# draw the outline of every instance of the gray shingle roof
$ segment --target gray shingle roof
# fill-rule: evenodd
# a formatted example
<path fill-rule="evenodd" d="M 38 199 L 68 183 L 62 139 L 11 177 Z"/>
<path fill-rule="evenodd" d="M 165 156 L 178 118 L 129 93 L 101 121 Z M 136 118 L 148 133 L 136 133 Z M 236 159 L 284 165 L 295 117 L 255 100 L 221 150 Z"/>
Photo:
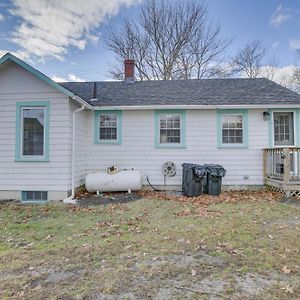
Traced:
<path fill-rule="evenodd" d="M 258 78 L 254 79 L 212 79 L 190 80 L 154 81 L 140 81 L 131 83 L 125 82 L 97 82 L 97 101 L 91 101 L 93 94 L 93 82 L 68 82 L 60 83 L 61 85 L 94 106 L 108 106 L 173 105 L 254 105 L 295 104 L 300 105 L 300 95 L 269 80 L 264 78 Z"/>

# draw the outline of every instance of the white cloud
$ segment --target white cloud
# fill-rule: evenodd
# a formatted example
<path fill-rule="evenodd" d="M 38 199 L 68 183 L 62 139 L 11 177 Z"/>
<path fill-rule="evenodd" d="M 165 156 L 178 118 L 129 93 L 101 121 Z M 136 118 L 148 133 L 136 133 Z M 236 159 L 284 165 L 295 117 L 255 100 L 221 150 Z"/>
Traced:
<path fill-rule="evenodd" d="M 0 16 L 0 22 L 5 20 L 5 18 L 1 13 Z"/>
<path fill-rule="evenodd" d="M 79 77 L 74 74 L 69 74 L 68 76 L 70 80 L 70 81 L 77 82 L 81 82 L 86 81 L 86 80 Z"/>
<path fill-rule="evenodd" d="M 276 10 L 272 13 L 270 20 L 270 25 L 276 28 L 278 28 L 283 24 L 289 19 L 291 18 L 291 16 L 289 12 L 289 9 L 285 8 L 281 5 L 279 5 Z"/>
<path fill-rule="evenodd" d="M 297 85 L 294 76 L 294 72 L 296 67 L 294 65 L 290 65 L 281 67 L 278 67 L 267 65 L 260 67 L 260 77 L 265 77 L 270 79 L 284 86 L 292 89 L 296 89 Z"/>
<path fill-rule="evenodd" d="M 15 56 L 21 59 L 28 59 L 28 55 L 27 57 L 24 52 L 20 51 L 14 51 L 4 50 L 0 50 L 0 58 L 4 55 L 8 53 L 9 52 Z"/>
<path fill-rule="evenodd" d="M 97 43 L 99 38 L 96 32 L 104 21 L 111 16 L 116 15 L 123 6 L 134 4 L 140 0 L 90 0 L 86 1 L 78 0 L 66 0 L 62 1 L 56 0 L 12 0 L 13 6 L 9 13 L 20 19 L 20 23 L 15 28 L 11 36 L 11 41 L 20 46 L 19 54 L 26 58 L 34 56 L 42 60 L 50 58 L 55 58 L 59 60 L 63 60 L 68 51 L 69 47 L 74 47 L 82 50 L 86 48 L 89 43 Z"/>
<path fill-rule="evenodd" d="M 70 81 L 75 82 L 83 82 L 87 80 L 81 78 L 74 74 L 70 73 L 67 78 L 62 77 L 58 76 L 55 75 L 51 77 L 51 79 L 57 82 L 66 82 Z"/>
<path fill-rule="evenodd" d="M 300 49 L 300 39 L 293 39 L 289 41 L 289 45 L 292 50 L 295 50 Z"/>

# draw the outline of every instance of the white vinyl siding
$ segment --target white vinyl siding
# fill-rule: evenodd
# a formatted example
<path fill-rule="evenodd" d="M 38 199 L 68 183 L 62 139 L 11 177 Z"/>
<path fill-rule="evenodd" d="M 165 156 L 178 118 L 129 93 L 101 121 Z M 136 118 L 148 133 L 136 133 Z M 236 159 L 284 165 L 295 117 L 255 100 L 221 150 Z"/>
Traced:
<path fill-rule="evenodd" d="M 33 75 L 16 65 L 12 63 L 0 70 L 0 144 L 0 191 L 41 191 L 39 190 L 58 192 L 62 195 L 66 195 L 66 191 L 70 189 L 71 143 L 71 135 L 69 105 L 69 98 L 64 95 Z M 16 102 L 49 101 L 51 109 L 50 114 L 50 129 L 49 140 L 50 158 L 49 162 L 20 162 L 15 160 L 16 134 Z M 49 193 L 49 199 L 50 201 L 53 194 Z"/>
<path fill-rule="evenodd" d="M 75 144 L 75 186 L 78 187 L 84 185 L 85 174 L 86 164 L 86 159 L 87 150 L 86 152 L 87 142 L 86 135 L 87 135 L 86 131 L 87 131 L 86 125 L 87 119 L 87 113 L 84 109 L 83 111 L 76 113 L 75 122 L 75 129 L 76 133 Z M 75 102 L 70 102 L 70 115 L 72 115 L 73 111 L 79 108 L 78 104 L 74 103 Z M 72 128 L 72 120 L 70 120 L 70 125 Z M 70 175 L 70 181 L 71 179 L 71 173 Z"/>
<path fill-rule="evenodd" d="M 263 121 L 262 115 L 263 110 L 248 110 L 248 133 L 249 147 L 245 149 L 218 149 L 217 144 L 217 133 L 216 110 L 186 110 L 186 149 L 162 149 L 153 147 L 153 141 L 155 138 L 155 129 L 153 125 L 153 119 L 154 111 L 150 110 L 128 111 L 123 111 L 123 140 L 122 145 L 104 145 L 94 144 L 93 116 L 93 112 L 86 111 L 87 117 L 86 144 L 86 163 L 87 173 L 101 170 L 105 170 L 108 166 L 114 165 L 121 169 L 129 169 L 133 168 L 142 171 L 145 186 L 147 184 L 146 176 L 148 176 L 151 183 L 157 185 L 164 185 L 164 179 L 162 173 L 162 164 L 166 161 L 173 161 L 177 167 L 177 174 L 172 178 L 166 178 L 167 185 L 181 185 L 181 165 L 185 162 L 205 164 L 203 163 L 215 163 L 223 165 L 227 171 L 226 177 L 224 179 L 224 184 L 229 185 L 263 185 L 263 174 L 262 149 L 268 147 L 268 122 Z"/>

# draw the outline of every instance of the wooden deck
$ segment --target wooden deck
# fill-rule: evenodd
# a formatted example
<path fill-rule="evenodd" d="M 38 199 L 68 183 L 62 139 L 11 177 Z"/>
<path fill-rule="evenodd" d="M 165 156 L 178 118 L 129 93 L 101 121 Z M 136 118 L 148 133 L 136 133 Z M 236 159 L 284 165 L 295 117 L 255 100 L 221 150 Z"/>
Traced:
<path fill-rule="evenodd" d="M 300 148 L 296 147 L 282 147 L 280 148 L 274 148 L 264 149 L 264 175 L 265 185 L 271 189 L 282 192 L 288 196 L 300 196 Z"/>

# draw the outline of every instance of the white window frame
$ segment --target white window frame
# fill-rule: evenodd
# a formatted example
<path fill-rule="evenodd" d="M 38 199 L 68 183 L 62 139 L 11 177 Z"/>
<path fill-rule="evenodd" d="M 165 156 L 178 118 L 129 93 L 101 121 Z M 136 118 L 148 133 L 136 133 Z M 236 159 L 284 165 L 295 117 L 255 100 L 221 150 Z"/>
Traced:
<path fill-rule="evenodd" d="M 296 112 L 293 110 L 275 110 L 277 111 L 272 111 L 272 124 L 271 122 L 272 130 L 272 144 L 274 148 L 291 147 L 295 147 L 296 145 Z M 293 115 L 293 145 L 275 145 L 275 141 L 274 118 L 274 113 L 292 113 Z"/>
<path fill-rule="evenodd" d="M 159 116 L 159 144 L 162 145 L 181 145 L 182 143 L 182 118 L 180 113 L 161 113 Z M 180 141 L 175 143 L 176 142 L 170 142 L 162 143 L 161 140 L 161 130 L 167 130 L 165 131 L 172 130 L 179 130 L 179 135 Z M 161 121 L 162 117 L 168 117 L 166 116 L 170 116 L 174 117 L 179 116 L 179 128 L 161 128 Z"/>
<path fill-rule="evenodd" d="M 20 158 L 25 160 L 27 159 L 31 159 L 36 160 L 45 159 L 46 141 L 46 128 L 47 124 L 46 123 L 46 119 L 47 107 L 43 106 L 23 106 L 22 108 L 21 106 L 21 110 L 20 119 L 21 117 L 20 124 L 21 128 L 20 129 Z M 29 109 L 42 109 L 44 113 L 44 117 L 43 136 L 43 155 L 25 155 L 23 154 L 24 138 L 24 110 L 28 110 Z"/>
<path fill-rule="evenodd" d="M 244 145 L 245 134 L 244 121 L 244 115 L 241 113 L 222 113 L 221 118 L 221 144 L 225 146 L 239 146 Z M 223 143 L 223 118 L 229 116 L 240 116 L 242 119 L 242 129 L 241 127 L 242 133 L 242 142 L 230 143 Z M 232 128 L 232 130 L 235 130 L 237 128 Z M 230 128 L 226 129 L 229 130 L 230 130 Z"/>
<path fill-rule="evenodd" d="M 118 114 L 114 113 L 105 113 L 101 114 L 100 112 L 99 117 L 99 141 L 102 142 L 117 142 L 118 140 L 118 133 L 119 129 L 118 122 L 119 124 L 118 119 Z M 115 116 L 116 118 L 116 138 L 114 139 L 101 139 L 101 128 L 105 128 L 103 129 L 110 128 L 114 128 L 112 127 L 101 127 L 101 116 Z"/>

